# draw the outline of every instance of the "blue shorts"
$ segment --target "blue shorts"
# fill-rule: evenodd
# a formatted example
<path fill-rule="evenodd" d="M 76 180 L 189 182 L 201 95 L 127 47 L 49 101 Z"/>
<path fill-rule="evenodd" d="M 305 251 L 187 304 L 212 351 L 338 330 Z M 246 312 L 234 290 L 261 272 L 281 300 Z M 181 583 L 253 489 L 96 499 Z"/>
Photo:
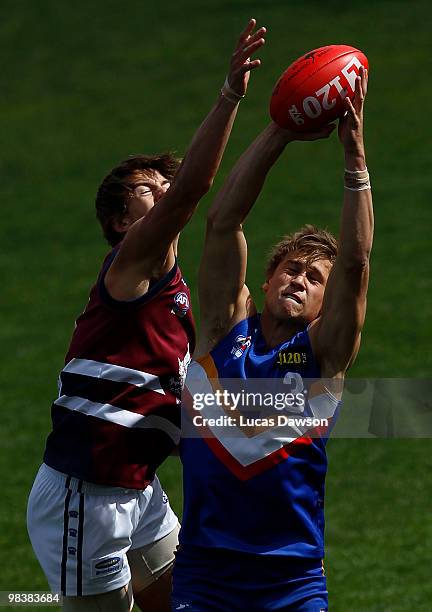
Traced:
<path fill-rule="evenodd" d="M 224 549 L 208 549 L 196 547 L 180 547 L 174 564 L 172 611 L 182 610 L 189 612 L 260 612 L 274 610 L 289 612 L 319 612 L 328 610 L 328 596 L 325 577 L 321 560 L 241 553 Z"/>

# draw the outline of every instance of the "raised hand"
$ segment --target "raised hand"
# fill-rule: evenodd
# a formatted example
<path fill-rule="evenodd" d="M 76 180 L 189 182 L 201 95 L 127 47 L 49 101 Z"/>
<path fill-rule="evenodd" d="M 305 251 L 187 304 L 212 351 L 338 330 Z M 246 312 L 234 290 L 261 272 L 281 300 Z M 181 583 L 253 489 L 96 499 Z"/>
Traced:
<path fill-rule="evenodd" d="M 339 138 L 347 153 L 351 153 L 358 154 L 363 152 L 363 114 L 364 102 L 367 91 L 368 79 L 368 72 L 365 68 L 360 67 L 360 73 L 355 82 L 355 94 L 353 102 L 348 98 L 345 99 L 346 114 L 340 119 L 338 129 Z"/>
<path fill-rule="evenodd" d="M 336 126 L 333 122 L 318 129 L 301 132 L 297 132 L 293 130 L 280 127 L 276 123 L 272 123 L 273 129 L 275 136 L 279 138 L 287 144 L 293 141 L 313 141 L 328 138 L 334 130 Z"/>
<path fill-rule="evenodd" d="M 261 59 L 256 59 L 252 60 L 250 59 L 255 52 L 264 45 L 265 41 L 264 36 L 266 33 L 266 28 L 262 27 L 253 32 L 256 26 L 256 19 L 251 19 L 239 38 L 235 49 L 232 55 L 229 70 L 227 77 L 227 83 L 233 94 L 238 96 L 239 98 L 245 95 L 250 74 L 250 71 L 261 65 Z"/>

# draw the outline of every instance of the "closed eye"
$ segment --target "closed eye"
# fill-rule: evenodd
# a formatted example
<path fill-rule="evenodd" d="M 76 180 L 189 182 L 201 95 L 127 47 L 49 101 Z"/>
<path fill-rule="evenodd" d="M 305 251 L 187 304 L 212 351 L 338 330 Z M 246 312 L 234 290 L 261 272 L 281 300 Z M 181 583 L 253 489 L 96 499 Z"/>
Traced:
<path fill-rule="evenodd" d="M 145 197 L 153 195 L 153 193 L 151 189 L 149 188 L 144 188 L 146 189 L 140 188 L 142 189 L 138 188 L 136 193 L 138 197 L 139 196 L 145 196 Z"/>
<path fill-rule="evenodd" d="M 291 266 L 287 266 L 287 268 L 285 270 L 286 273 L 291 274 L 296 274 L 300 271 L 300 267 L 293 265 Z"/>
<path fill-rule="evenodd" d="M 315 285 L 324 283 L 323 282 L 323 278 L 318 274 L 309 274 L 308 277 L 309 281 L 313 283 Z"/>

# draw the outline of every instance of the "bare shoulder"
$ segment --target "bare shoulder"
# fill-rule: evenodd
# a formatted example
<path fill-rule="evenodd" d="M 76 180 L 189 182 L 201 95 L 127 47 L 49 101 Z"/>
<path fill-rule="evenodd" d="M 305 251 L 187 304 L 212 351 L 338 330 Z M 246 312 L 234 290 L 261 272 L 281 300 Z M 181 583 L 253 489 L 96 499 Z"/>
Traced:
<path fill-rule="evenodd" d="M 325 323 L 320 316 L 312 322 L 308 328 L 308 334 L 313 354 L 320 367 L 322 377 L 327 379 L 343 377 L 355 361 L 360 348 L 361 340 L 361 332 L 353 341 L 351 353 L 346 360 L 342 360 L 338 357 L 337 348 L 337 338 L 334 338 L 331 344 L 326 344 L 321 337 L 326 335 L 321 333 L 322 327 Z"/>
<path fill-rule="evenodd" d="M 175 253 L 172 245 L 163 261 L 159 262 L 150 262 L 147 270 L 142 263 L 138 266 L 134 257 L 130 257 L 130 251 L 133 250 L 128 240 L 127 235 L 114 260 L 106 273 L 104 281 L 108 293 L 115 299 L 124 301 L 136 299 L 146 294 L 150 285 L 150 281 L 156 281 L 162 278 L 174 267 L 176 260 Z M 129 232 L 134 232 L 132 228 Z"/>

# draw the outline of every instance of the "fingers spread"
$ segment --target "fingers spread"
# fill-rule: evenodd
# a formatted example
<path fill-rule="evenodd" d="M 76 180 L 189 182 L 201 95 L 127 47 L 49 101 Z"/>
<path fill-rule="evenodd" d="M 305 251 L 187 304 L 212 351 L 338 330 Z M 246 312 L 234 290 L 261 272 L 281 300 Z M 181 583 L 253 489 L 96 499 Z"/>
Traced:
<path fill-rule="evenodd" d="M 347 97 L 345 100 L 345 105 L 348 115 L 352 116 L 350 117 L 355 117 L 356 113 L 355 109 L 350 99 L 350 98 Z"/>
<path fill-rule="evenodd" d="M 251 35 L 244 41 L 242 42 L 246 42 L 249 45 L 265 35 L 267 31 L 265 27 L 260 27 L 255 33 Z"/>
<path fill-rule="evenodd" d="M 346 98 L 345 102 L 345 106 L 347 114 L 347 117 L 342 118 L 341 121 L 345 121 L 347 119 L 351 121 L 352 123 L 353 128 L 356 129 L 359 127 L 360 123 L 359 115 L 350 99 Z"/>
<path fill-rule="evenodd" d="M 249 37 L 256 25 L 256 20 L 253 18 L 251 18 L 247 25 L 240 35 L 240 36 L 238 40 L 238 47 L 242 45 L 247 38 Z"/>
<path fill-rule="evenodd" d="M 266 33 L 266 27 L 260 27 L 256 32 L 252 33 L 254 28 L 256 25 L 256 20 L 252 19 L 251 20 L 246 28 L 242 33 L 238 41 L 235 51 L 235 53 L 242 53 L 246 47 L 250 48 L 254 43 L 263 38 Z"/>
<path fill-rule="evenodd" d="M 258 58 L 252 61 L 249 59 L 256 51 L 264 45 L 265 41 L 264 36 L 266 33 L 266 27 L 260 27 L 254 32 L 256 25 L 256 19 L 251 19 L 246 27 L 239 37 L 237 45 L 231 57 L 230 67 L 227 77 L 230 86 L 239 96 L 244 96 L 246 92 L 249 77 L 248 73 L 252 70 L 260 66 L 261 62 Z"/>
<path fill-rule="evenodd" d="M 249 57 L 265 44 L 265 40 L 264 38 L 260 38 L 260 39 L 249 45 L 243 49 L 242 50 L 239 56 L 239 60 L 242 62 L 246 61 Z"/>
<path fill-rule="evenodd" d="M 257 59 L 249 62 L 245 62 L 242 68 L 242 72 L 245 73 L 258 67 L 261 65 L 261 60 L 259 59 Z"/>

